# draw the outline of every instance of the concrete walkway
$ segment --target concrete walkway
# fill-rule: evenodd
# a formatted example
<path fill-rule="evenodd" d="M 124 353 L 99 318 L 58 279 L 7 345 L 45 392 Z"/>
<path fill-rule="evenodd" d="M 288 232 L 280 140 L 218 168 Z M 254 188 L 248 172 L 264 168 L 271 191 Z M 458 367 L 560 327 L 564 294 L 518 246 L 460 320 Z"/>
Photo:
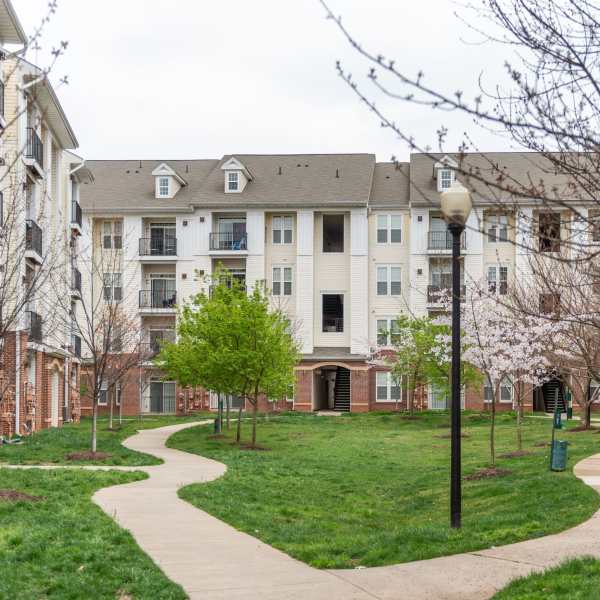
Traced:
<path fill-rule="evenodd" d="M 173 581 L 180 583 L 192 600 L 481 600 L 489 598 L 514 578 L 555 565 L 570 557 L 585 555 L 600 557 L 600 511 L 585 523 L 563 533 L 492 549 L 391 566 L 350 570 L 317 570 L 226 524 L 178 498 L 177 490 L 184 485 L 216 479 L 226 472 L 225 465 L 209 459 L 165 447 L 166 439 L 176 432 L 203 423 L 197 422 L 144 430 L 124 441 L 126 447 L 162 458 L 165 464 L 145 467 L 108 467 L 112 469 L 145 471 L 150 476 L 147 480 L 101 489 L 92 499 L 122 526 L 130 531 L 139 545 Z M 576 464 L 575 474 L 600 493 L 600 453 Z"/>

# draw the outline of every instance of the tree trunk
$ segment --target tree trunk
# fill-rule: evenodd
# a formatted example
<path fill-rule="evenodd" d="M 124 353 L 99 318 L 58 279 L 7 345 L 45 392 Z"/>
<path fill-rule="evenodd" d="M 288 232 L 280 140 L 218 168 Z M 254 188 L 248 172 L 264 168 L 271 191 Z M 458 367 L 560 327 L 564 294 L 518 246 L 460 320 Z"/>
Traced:
<path fill-rule="evenodd" d="M 95 454 L 97 447 L 97 395 L 93 399 L 93 411 L 92 418 L 91 439 L 91 452 Z"/>
<path fill-rule="evenodd" d="M 591 426 L 591 403 L 586 403 L 581 413 L 581 427 L 588 430 Z"/>
<path fill-rule="evenodd" d="M 413 416 L 414 412 L 414 405 L 416 386 L 414 381 L 412 386 L 409 391 L 409 396 L 408 411 L 410 416 Z"/>
<path fill-rule="evenodd" d="M 228 397 L 226 400 L 226 429 L 230 431 L 230 401 Z"/>
<path fill-rule="evenodd" d="M 113 396 L 114 395 L 109 393 L 110 398 L 109 405 L 109 430 L 113 430 L 113 403 L 114 401 Z"/>
<path fill-rule="evenodd" d="M 252 425 L 252 441 L 251 443 L 253 449 L 256 445 L 256 436 L 257 418 L 258 400 L 258 396 L 255 394 L 253 406 Z"/>
<path fill-rule="evenodd" d="M 522 397 L 521 393 L 522 391 L 522 387 L 520 383 L 516 387 L 517 417 L 517 450 L 521 452 L 523 447 L 522 432 L 522 422 L 523 412 Z"/>
<path fill-rule="evenodd" d="M 496 457 L 495 452 L 495 425 L 496 407 L 496 403 L 499 393 L 500 382 L 497 387 L 492 385 L 493 394 L 492 395 L 491 419 L 490 434 L 490 450 L 491 466 L 495 467 L 496 463 L 495 461 Z"/>
<path fill-rule="evenodd" d="M 237 420 L 236 437 L 236 442 L 239 444 L 241 440 L 241 423 L 242 413 L 243 407 L 245 403 L 245 398 L 244 396 L 244 401 L 240 406 L 238 410 Z"/>
<path fill-rule="evenodd" d="M 122 403 L 123 405 L 122 399 L 122 395 L 120 400 L 119 407 L 119 422 L 120 428 L 122 425 Z"/>

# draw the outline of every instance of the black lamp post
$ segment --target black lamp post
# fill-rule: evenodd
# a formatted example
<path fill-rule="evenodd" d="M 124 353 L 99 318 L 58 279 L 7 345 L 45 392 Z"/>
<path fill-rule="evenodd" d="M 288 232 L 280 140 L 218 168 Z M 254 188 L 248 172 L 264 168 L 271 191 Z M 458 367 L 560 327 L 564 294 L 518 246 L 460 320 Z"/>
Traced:
<path fill-rule="evenodd" d="M 441 194 L 441 210 L 448 225 L 448 229 L 452 236 L 452 352 L 451 375 L 451 470 L 450 515 L 451 527 L 456 528 L 461 527 L 461 424 L 460 335 L 460 298 L 461 294 L 460 275 L 460 256 L 461 236 L 464 230 L 467 219 L 472 208 L 472 200 L 469 191 L 456 180 L 450 187 Z"/>

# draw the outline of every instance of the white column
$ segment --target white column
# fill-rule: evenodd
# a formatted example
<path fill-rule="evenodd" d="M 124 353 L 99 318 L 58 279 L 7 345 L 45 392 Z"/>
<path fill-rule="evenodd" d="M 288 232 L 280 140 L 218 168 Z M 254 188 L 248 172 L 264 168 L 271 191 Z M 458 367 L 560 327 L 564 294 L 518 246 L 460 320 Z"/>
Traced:
<path fill-rule="evenodd" d="M 298 333 L 301 343 L 301 352 L 305 354 L 313 353 L 314 343 L 314 253 L 314 210 L 299 210 L 297 214 L 297 234 L 296 289 L 296 312 L 298 324 Z"/>
<path fill-rule="evenodd" d="M 352 354 L 368 354 L 368 297 L 368 221 L 366 208 L 351 209 L 350 222 L 351 246 L 350 269 L 350 341 Z"/>
<path fill-rule="evenodd" d="M 246 223 L 248 254 L 246 264 L 246 281 L 248 292 L 251 293 L 257 283 L 265 280 L 265 261 L 264 256 L 265 250 L 264 235 L 265 223 L 265 215 L 263 210 L 248 210 L 246 217 Z"/>

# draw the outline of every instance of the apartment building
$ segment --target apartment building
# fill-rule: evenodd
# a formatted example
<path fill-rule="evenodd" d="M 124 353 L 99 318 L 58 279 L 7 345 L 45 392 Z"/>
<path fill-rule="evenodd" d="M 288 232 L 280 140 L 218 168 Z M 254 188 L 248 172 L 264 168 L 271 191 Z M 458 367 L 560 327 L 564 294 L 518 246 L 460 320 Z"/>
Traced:
<path fill-rule="evenodd" d="M 10 1 L 0 0 L 0 170 L 1 252 L 0 290 L 2 309 L 2 345 L 0 371 L 0 435 L 26 434 L 43 428 L 60 426 L 64 422 L 79 419 L 80 345 L 72 337 L 68 326 L 70 310 L 74 310 L 81 291 L 81 280 L 78 276 L 77 257 L 83 217 L 77 198 L 83 160 L 72 152 L 79 144 L 46 74 L 14 51 L 15 46 L 23 48 L 27 40 Z"/>
<path fill-rule="evenodd" d="M 435 314 L 439 309 L 436 292 L 450 287 L 451 243 L 439 209 L 439 194 L 454 181 L 457 157 L 441 155 L 435 159 L 415 153 L 406 164 L 378 163 L 371 154 L 334 154 L 326 155 L 229 155 L 217 160 L 137 161 L 88 161 L 93 183 L 81 187 L 83 215 L 95 243 L 121 252 L 119 271 L 105 275 L 106 286 L 117 281 L 125 303 L 136 313 L 143 342 L 156 353 L 162 339 L 175 339 L 177 305 L 207 287 L 202 278 L 222 266 L 249 288 L 265 281 L 274 305 L 285 310 L 301 343 L 302 360 L 297 369 L 293 398 L 280 399 L 279 406 L 301 411 L 332 410 L 360 412 L 391 409 L 406 402 L 405 390 L 394 382 L 385 366 L 372 364 L 373 348 L 390 349 L 395 317 L 400 313 Z M 465 280 L 488 279 L 489 289 L 503 295 L 517 268 L 526 262 L 527 244 L 513 244 L 515 234 L 528 239 L 555 239 L 546 231 L 533 231 L 527 222 L 537 207 L 498 210 L 498 201 L 476 186 L 473 211 L 463 238 Z M 216 397 L 207 390 L 180 389 L 175 382 L 166 381 L 149 360 L 143 360 L 124 390 L 109 390 L 101 397 L 104 405 L 113 393 L 125 414 L 177 412 L 216 407 Z M 523 155 L 499 154 L 491 158 L 523 173 L 528 164 Z M 469 408 L 483 408 L 490 392 L 484 389 L 466 391 L 464 402 Z M 446 408 L 449 400 L 433 388 L 419 402 L 425 408 Z M 547 212 L 545 229 L 561 228 L 570 215 Z M 500 409 L 513 407 L 510 388 L 503 389 Z M 484 161 L 473 154 L 472 160 L 484 169 Z M 240 402 L 230 397 L 233 408 Z"/>

